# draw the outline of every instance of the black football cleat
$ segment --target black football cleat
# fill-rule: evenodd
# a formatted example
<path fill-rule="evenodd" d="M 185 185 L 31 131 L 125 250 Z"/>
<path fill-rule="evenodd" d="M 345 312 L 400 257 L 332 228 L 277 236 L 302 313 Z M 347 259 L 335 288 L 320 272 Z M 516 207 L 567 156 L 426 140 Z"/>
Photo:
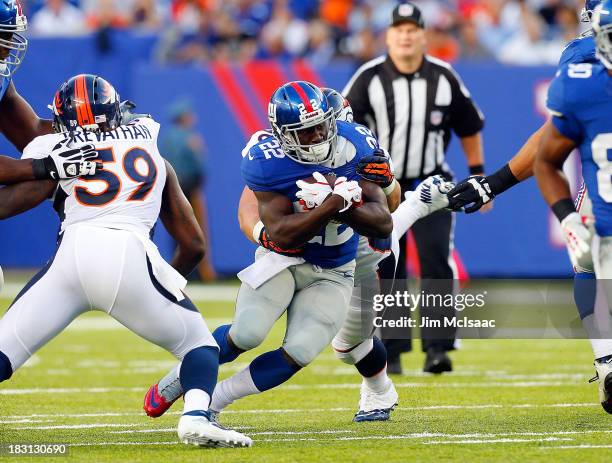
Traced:
<path fill-rule="evenodd" d="M 427 352 L 425 363 L 423 369 L 424 373 L 440 374 L 444 372 L 452 372 L 452 364 L 451 360 L 445 351 L 438 348 L 429 348 Z"/>

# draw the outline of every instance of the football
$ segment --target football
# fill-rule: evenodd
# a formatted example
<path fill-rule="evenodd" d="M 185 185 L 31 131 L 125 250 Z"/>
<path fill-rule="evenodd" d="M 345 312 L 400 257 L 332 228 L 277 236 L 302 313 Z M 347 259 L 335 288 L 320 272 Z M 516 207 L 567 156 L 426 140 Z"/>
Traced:
<path fill-rule="evenodd" d="M 324 174 L 324 178 L 325 177 L 332 188 L 333 190 L 337 176 L 333 172 L 331 173 Z M 312 184 L 317 182 L 317 180 L 313 177 L 315 176 L 311 176 L 302 180 L 306 181 L 304 182 L 310 183 Z"/>

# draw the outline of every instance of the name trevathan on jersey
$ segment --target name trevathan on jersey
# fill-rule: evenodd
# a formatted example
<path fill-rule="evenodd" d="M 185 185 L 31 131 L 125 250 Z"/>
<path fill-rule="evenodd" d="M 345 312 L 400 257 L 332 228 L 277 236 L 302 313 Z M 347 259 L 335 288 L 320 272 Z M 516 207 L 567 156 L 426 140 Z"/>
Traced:
<path fill-rule="evenodd" d="M 153 140 L 152 134 L 146 126 L 141 124 L 131 124 L 129 125 L 120 125 L 115 130 L 104 132 L 105 131 L 95 132 L 86 131 L 64 132 L 63 134 L 65 138 L 72 137 L 73 141 L 84 143 L 105 141 L 110 139 L 115 140 L 137 140 L 141 139 L 148 140 Z"/>

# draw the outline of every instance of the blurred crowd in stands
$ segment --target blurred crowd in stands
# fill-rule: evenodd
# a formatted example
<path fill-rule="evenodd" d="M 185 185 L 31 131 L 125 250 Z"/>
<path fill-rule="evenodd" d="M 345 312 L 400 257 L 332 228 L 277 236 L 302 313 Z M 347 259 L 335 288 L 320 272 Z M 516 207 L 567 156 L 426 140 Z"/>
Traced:
<path fill-rule="evenodd" d="M 156 57 L 163 62 L 205 62 L 211 60 L 243 61 L 255 58 L 309 58 L 314 64 L 323 65 L 333 59 L 348 58 L 363 62 L 384 52 L 384 33 L 397 0 L 21 0 L 29 19 L 31 36 L 76 36 L 117 29 L 129 28 L 139 33 L 159 35 Z M 464 60 L 497 60 L 505 63 L 524 65 L 555 64 L 565 44 L 589 27 L 578 20 L 584 0 L 415 0 L 425 16 L 430 54 L 449 61 Z"/>

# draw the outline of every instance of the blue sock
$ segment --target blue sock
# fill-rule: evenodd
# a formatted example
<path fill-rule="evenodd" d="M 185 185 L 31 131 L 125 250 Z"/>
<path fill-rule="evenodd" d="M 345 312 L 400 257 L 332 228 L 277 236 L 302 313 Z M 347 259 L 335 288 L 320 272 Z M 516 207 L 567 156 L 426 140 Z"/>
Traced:
<path fill-rule="evenodd" d="M 301 368 L 288 360 L 282 348 L 273 351 L 265 353 L 259 356 L 251 362 L 249 369 L 253 382 L 259 391 L 262 392 L 275 387 L 289 380 Z"/>
<path fill-rule="evenodd" d="M 188 391 L 192 389 L 199 389 L 204 391 L 212 397 L 213 392 L 217 382 L 218 370 L 219 365 L 218 360 L 219 355 L 217 347 L 207 346 L 202 346 L 189 351 L 185 356 L 182 361 L 180 369 L 180 381 L 183 391 Z"/>
<path fill-rule="evenodd" d="M 387 360 L 387 352 L 385 347 L 381 340 L 375 336 L 373 338 L 373 348 L 364 358 L 354 365 L 362 376 L 368 378 L 377 374 L 385 368 Z"/>
<path fill-rule="evenodd" d="M 9 359 L 4 353 L 0 351 L 0 382 L 7 380 L 11 377 L 13 372 L 11 364 Z"/>
<path fill-rule="evenodd" d="M 575 273 L 574 278 L 574 300 L 578 310 L 581 320 L 594 313 L 597 285 L 597 281 L 594 273 L 588 273 Z"/>
<path fill-rule="evenodd" d="M 229 342 L 228 337 L 229 331 L 232 325 L 230 324 L 220 326 L 212 333 L 214 338 L 219 346 L 220 350 L 219 357 L 219 365 L 231 362 L 237 358 L 242 352 L 241 350 L 237 349 Z"/>

